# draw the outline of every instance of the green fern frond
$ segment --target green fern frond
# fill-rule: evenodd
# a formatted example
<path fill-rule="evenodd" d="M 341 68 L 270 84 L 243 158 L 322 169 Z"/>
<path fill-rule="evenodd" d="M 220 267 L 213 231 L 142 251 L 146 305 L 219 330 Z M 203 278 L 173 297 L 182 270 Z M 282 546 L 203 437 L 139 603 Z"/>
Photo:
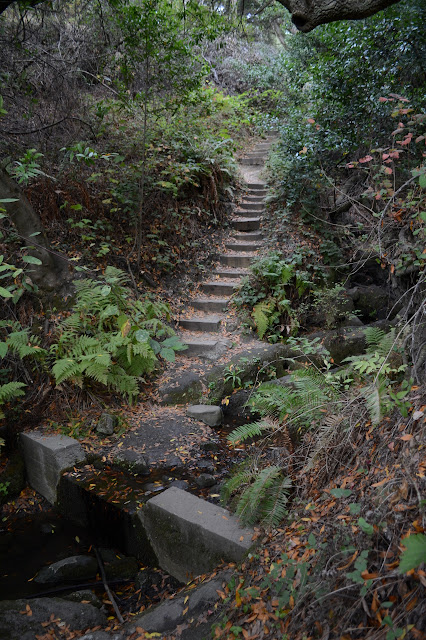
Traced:
<path fill-rule="evenodd" d="M 56 384 L 60 384 L 64 381 L 68 379 L 72 379 L 76 377 L 80 370 L 80 365 L 77 361 L 72 358 L 64 358 L 62 359 L 56 360 L 52 368 L 52 372 L 55 378 Z"/>
<path fill-rule="evenodd" d="M 251 438 L 262 435 L 264 432 L 271 429 L 271 423 L 266 420 L 262 421 L 246 424 L 240 426 L 234 430 L 229 434 L 228 439 L 231 443 L 235 445 L 238 441 L 244 441 Z"/>
<path fill-rule="evenodd" d="M 255 305 L 252 312 L 252 316 L 254 320 L 258 334 L 260 339 L 264 339 L 263 338 L 270 324 L 271 307 L 271 303 L 263 301 Z"/>
<path fill-rule="evenodd" d="M 326 455 L 331 443 L 338 438 L 341 432 L 342 426 L 346 424 L 346 419 L 344 414 L 335 414 L 326 416 L 322 419 L 321 425 L 315 436 L 315 442 L 313 450 L 310 454 L 304 468 L 305 473 L 312 469 L 320 456 L 324 451 Z"/>
<path fill-rule="evenodd" d="M 0 386 L 0 404 L 5 404 L 3 403 L 8 402 L 14 398 L 19 397 L 25 395 L 22 389 L 26 386 L 24 383 L 12 381 L 13 382 L 6 383 Z"/>
<path fill-rule="evenodd" d="M 260 470 L 251 485 L 244 489 L 237 503 L 236 512 L 244 524 L 254 524 L 259 518 L 261 505 L 265 497 L 267 491 L 271 486 L 273 482 L 281 473 L 281 468 L 275 465 L 271 465 Z"/>
<path fill-rule="evenodd" d="M 235 492 L 251 482 L 254 475 L 254 471 L 252 467 L 251 460 L 246 460 L 240 465 L 230 478 L 226 480 L 221 490 L 221 495 L 222 501 L 226 504 Z"/>
<path fill-rule="evenodd" d="M 289 491 L 292 485 L 292 480 L 288 477 L 282 477 L 280 474 L 273 482 L 267 491 L 267 495 L 260 506 L 260 520 L 263 525 L 267 527 L 277 527 L 283 520 L 287 513 L 288 497 Z"/>

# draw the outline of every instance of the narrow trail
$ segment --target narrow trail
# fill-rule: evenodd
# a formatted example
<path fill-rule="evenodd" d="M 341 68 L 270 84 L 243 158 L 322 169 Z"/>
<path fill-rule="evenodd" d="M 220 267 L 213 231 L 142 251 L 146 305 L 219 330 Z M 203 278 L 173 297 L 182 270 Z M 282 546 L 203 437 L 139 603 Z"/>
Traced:
<path fill-rule="evenodd" d="M 224 334 L 225 312 L 229 302 L 242 277 L 248 273 L 248 268 L 257 255 L 262 246 L 262 218 L 264 214 L 264 200 L 266 193 L 266 184 L 261 178 L 263 167 L 274 138 L 270 135 L 264 143 L 260 143 L 241 160 L 240 171 L 245 181 L 246 186 L 242 201 L 237 208 L 231 221 L 233 231 L 225 241 L 224 250 L 219 257 L 219 263 L 212 272 L 210 278 L 200 284 L 198 296 L 192 299 L 189 309 L 179 321 L 179 327 L 182 340 L 189 347 L 185 353 L 187 357 L 208 357 L 210 352 L 215 352 L 218 356 L 226 352 L 230 341 Z"/>

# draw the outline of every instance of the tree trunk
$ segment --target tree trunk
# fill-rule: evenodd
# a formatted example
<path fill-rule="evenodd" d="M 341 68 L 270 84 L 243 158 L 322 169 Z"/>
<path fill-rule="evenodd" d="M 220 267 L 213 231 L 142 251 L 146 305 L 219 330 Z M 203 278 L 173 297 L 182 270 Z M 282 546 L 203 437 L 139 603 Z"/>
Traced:
<path fill-rule="evenodd" d="M 51 250 L 40 219 L 28 200 L 17 185 L 9 176 L 5 170 L 0 169 L 0 199 L 17 199 L 12 203 L 1 203 L 15 227 L 19 236 L 23 239 L 27 248 L 27 253 L 41 260 L 42 265 L 31 265 L 31 278 L 43 292 L 55 291 L 57 293 L 69 282 L 70 278 L 67 259 Z"/>

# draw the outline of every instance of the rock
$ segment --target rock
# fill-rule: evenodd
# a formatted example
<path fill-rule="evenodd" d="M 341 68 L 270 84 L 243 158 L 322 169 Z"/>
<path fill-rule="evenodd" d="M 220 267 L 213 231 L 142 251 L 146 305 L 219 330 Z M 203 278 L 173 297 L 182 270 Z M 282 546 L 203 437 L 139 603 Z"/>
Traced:
<path fill-rule="evenodd" d="M 137 475 L 150 475 L 149 460 L 142 454 L 130 449 L 124 449 L 115 454 L 113 458 L 113 464 L 130 472 Z"/>
<path fill-rule="evenodd" d="M 99 552 L 104 563 L 105 572 L 108 579 L 128 579 L 132 578 L 138 574 L 139 568 L 137 560 L 133 557 L 129 557 L 109 549 L 99 549 Z"/>
<path fill-rule="evenodd" d="M 0 505 L 17 496 L 25 486 L 24 460 L 20 453 L 13 453 L 10 457 L 4 469 L 0 474 L 0 482 L 5 488 L 5 492 L 0 492 Z"/>
<path fill-rule="evenodd" d="M 200 489 L 208 488 L 213 486 L 217 483 L 215 477 L 207 473 L 203 473 L 195 479 L 195 482 Z"/>
<path fill-rule="evenodd" d="M 361 312 L 363 318 L 370 321 L 377 318 L 380 319 L 386 317 L 390 301 L 390 296 L 388 290 L 373 284 L 366 286 L 357 286 L 347 291 L 348 295 L 351 296 L 355 303 L 355 308 Z"/>
<path fill-rule="evenodd" d="M 330 329 L 340 324 L 354 309 L 354 301 L 343 288 L 325 290 L 323 296 L 318 295 L 317 303 L 310 308 L 307 320 L 309 325 L 324 326 Z"/>
<path fill-rule="evenodd" d="M 97 433 L 108 436 L 114 434 L 114 429 L 117 423 L 117 417 L 107 413 L 103 413 L 100 418 L 97 424 L 96 429 Z"/>
<path fill-rule="evenodd" d="M 159 393 L 161 404 L 173 405 L 178 404 L 185 404 L 189 402 L 198 400 L 202 396 L 203 386 L 199 375 L 193 372 L 189 372 L 180 375 L 178 379 L 161 385 L 158 391 Z"/>
<path fill-rule="evenodd" d="M 341 328 L 342 327 L 357 327 L 364 326 L 364 324 L 360 318 L 358 316 L 350 314 L 344 321 L 340 323 Z"/>
<path fill-rule="evenodd" d="M 172 600 L 166 600 L 156 607 L 133 617 L 131 623 L 125 626 L 126 633 L 134 632 L 138 626 L 148 633 L 159 633 L 172 632 L 176 627 L 184 622 L 188 623 L 192 619 L 203 614 L 207 616 L 213 613 L 215 604 L 221 599 L 217 591 L 223 590 L 223 585 L 228 582 L 231 576 L 231 571 L 225 571 L 209 582 L 201 584 L 189 591 L 184 591 L 182 595 Z M 204 623 L 202 630 L 204 631 L 203 635 L 186 635 L 187 639 L 208 637 L 211 625 Z"/>
<path fill-rule="evenodd" d="M 85 460 L 85 453 L 80 443 L 72 438 L 61 435 L 45 435 L 41 432 L 33 431 L 21 435 L 26 471 L 29 484 L 53 505 L 57 499 L 57 489 L 60 478 L 64 471 Z"/>
<path fill-rule="evenodd" d="M 203 422 L 209 426 L 214 427 L 222 425 L 222 411 L 219 406 L 207 405 L 200 405 L 192 405 L 187 408 L 187 415 Z"/>
<path fill-rule="evenodd" d="M 198 461 L 197 462 L 197 467 L 198 469 L 202 469 L 207 473 L 214 474 L 216 471 L 216 467 L 214 463 L 210 460 L 200 460 Z"/>
<path fill-rule="evenodd" d="M 94 578 L 98 571 L 98 564 L 95 558 L 89 556 L 79 555 L 66 558 L 41 569 L 41 571 L 34 577 L 34 582 L 41 584 L 60 584 L 64 582 L 73 581 L 84 579 Z"/>
<path fill-rule="evenodd" d="M 169 486 L 172 486 L 182 490 L 186 490 L 189 488 L 189 484 L 187 481 L 183 480 L 175 480 L 171 482 Z"/>
<path fill-rule="evenodd" d="M 253 419 L 253 415 L 250 410 L 246 405 L 250 395 L 249 390 L 239 390 L 233 393 L 224 400 L 221 405 L 226 423 L 232 422 L 234 420 L 240 420 L 244 422 L 247 420 Z"/>
<path fill-rule="evenodd" d="M 88 589 L 83 590 L 79 590 L 66 595 L 62 596 L 62 599 L 72 601 L 72 602 L 87 603 L 92 605 L 99 609 L 101 609 L 103 605 L 101 601 L 93 591 Z"/>
<path fill-rule="evenodd" d="M 212 504 L 182 490 L 171 487 L 164 492 L 148 501 L 138 513 L 159 562 L 160 567 L 182 582 L 186 582 L 189 575 L 197 575 L 211 571 L 222 561 L 239 561 L 252 546 L 253 529 L 240 527 L 237 518 L 221 507 Z"/>
<path fill-rule="evenodd" d="M 50 620 L 51 616 L 57 621 L 58 617 L 72 631 L 76 631 L 106 625 L 107 621 L 105 614 L 92 605 L 73 602 L 57 598 L 36 598 L 28 600 L 23 599 L 8 601 L 0 601 L 0 639 L 5 640 L 34 640 L 37 636 L 45 637 L 52 628 L 54 638 L 56 627 L 56 622 L 42 626 L 42 624 Z M 27 604 L 32 615 L 22 615 L 21 611 L 26 611 Z"/>
<path fill-rule="evenodd" d="M 146 569 L 139 572 L 135 580 L 135 588 L 136 590 L 140 589 L 144 592 L 152 588 L 158 588 L 162 585 L 163 577 L 161 573 L 152 569 Z"/>
<path fill-rule="evenodd" d="M 205 452 L 208 453 L 217 453 L 220 449 L 220 447 L 218 443 L 214 441 L 207 441 L 209 442 L 204 442 L 200 443 L 200 449 Z"/>

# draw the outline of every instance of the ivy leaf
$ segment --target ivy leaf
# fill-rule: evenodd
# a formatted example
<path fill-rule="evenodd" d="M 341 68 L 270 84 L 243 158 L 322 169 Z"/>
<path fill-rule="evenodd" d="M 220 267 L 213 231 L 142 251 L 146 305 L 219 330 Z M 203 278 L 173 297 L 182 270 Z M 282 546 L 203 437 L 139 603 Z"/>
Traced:
<path fill-rule="evenodd" d="M 350 495 L 352 494 L 352 490 L 340 488 L 330 489 L 330 494 L 334 497 L 338 498 L 351 496 Z"/>
<path fill-rule="evenodd" d="M 401 554 L 399 567 L 398 569 L 400 573 L 404 573 L 419 566 L 421 564 L 426 561 L 426 536 L 422 534 L 414 534 L 403 540 L 403 545 L 407 548 Z"/>
<path fill-rule="evenodd" d="M 374 531 L 374 529 L 372 525 L 367 522 L 364 518 L 360 517 L 358 520 L 358 524 L 362 531 L 368 535 L 373 535 Z"/>

